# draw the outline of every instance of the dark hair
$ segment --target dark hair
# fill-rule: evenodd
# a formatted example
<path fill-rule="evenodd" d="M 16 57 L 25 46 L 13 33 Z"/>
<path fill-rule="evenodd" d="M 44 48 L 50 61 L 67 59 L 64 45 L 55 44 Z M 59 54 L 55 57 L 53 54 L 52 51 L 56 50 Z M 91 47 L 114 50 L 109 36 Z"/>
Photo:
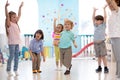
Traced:
<path fill-rule="evenodd" d="M 116 5 L 120 7 L 120 0 L 116 0 L 114 1 L 118 4 Z"/>
<path fill-rule="evenodd" d="M 95 15 L 95 20 L 99 20 L 104 21 L 104 20 L 103 16 L 99 15 L 97 15 L 96 17 Z"/>
<path fill-rule="evenodd" d="M 41 34 L 41 38 L 39 38 L 43 40 L 44 39 L 44 35 L 42 29 L 41 31 L 40 29 L 36 31 L 34 35 L 34 39 L 35 38 L 37 33 Z"/>
<path fill-rule="evenodd" d="M 61 24 L 57 24 L 60 25 L 62 28 L 60 32 L 64 31 L 63 30 L 63 25 Z"/>

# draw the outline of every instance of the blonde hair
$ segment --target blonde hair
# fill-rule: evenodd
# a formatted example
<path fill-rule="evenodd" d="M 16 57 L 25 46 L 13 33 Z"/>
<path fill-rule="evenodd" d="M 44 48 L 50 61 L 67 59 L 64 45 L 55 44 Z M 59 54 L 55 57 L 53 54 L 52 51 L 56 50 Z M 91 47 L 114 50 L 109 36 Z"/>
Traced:
<path fill-rule="evenodd" d="M 64 24 L 69 23 L 71 24 L 71 29 L 72 29 L 74 25 L 73 22 L 73 21 L 67 19 L 67 20 L 64 21 Z"/>

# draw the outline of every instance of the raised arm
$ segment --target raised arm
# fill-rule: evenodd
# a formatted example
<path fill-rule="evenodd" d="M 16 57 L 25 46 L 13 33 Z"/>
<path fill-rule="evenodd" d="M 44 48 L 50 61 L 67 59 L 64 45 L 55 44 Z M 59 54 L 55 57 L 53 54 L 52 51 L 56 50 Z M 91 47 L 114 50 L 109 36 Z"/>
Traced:
<path fill-rule="evenodd" d="M 116 2 L 114 1 L 116 0 L 106 0 L 107 3 L 111 11 L 115 10 L 118 11 L 118 7 Z"/>
<path fill-rule="evenodd" d="M 103 9 L 104 11 L 104 22 L 106 23 L 107 14 L 106 13 L 106 9 L 107 5 L 105 5 Z"/>
<path fill-rule="evenodd" d="M 54 33 L 56 30 L 56 22 L 57 18 L 54 18 L 53 27 L 54 29 Z"/>
<path fill-rule="evenodd" d="M 21 16 L 21 9 L 23 5 L 23 3 L 22 1 L 20 7 L 19 5 L 18 16 L 18 22 Z"/>
<path fill-rule="evenodd" d="M 98 9 L 94 8 L 93 9 L 93 13 L 92 18 L 94 24 L 95 20 L 96 10 Z"/>
<path fill-rule="evenodd" d="M 6 22 L 6 27 L 9 27 L 10 25 L 10 19 L 7 7 L 11 4 L 8 3 L 8 0 L 7 0 L 5 6 L 5 10 Z"/>

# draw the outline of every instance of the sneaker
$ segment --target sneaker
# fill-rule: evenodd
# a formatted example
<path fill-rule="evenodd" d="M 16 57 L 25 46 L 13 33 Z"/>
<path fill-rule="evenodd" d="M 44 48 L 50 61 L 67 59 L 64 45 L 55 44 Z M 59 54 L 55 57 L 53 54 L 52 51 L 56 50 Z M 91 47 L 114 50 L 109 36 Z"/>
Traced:
<path fill-rule="evenodd" d="M 13 76 L 12 72 L 11 71 L 7 71 L 8 75 L 9 76 Z"/>
<path fill-rule="evenodd" d="M 102 71 L 102 68 L 98 67 L 96 70 L 97 73 Z"/>
<path fill-rule="evenodd" d="M 71 70 L 72 64 L 71 65 L 69 68 L 69 72 Z"/>
<path fill-rule="evenodd" d="M 38 74 L 39 73 L 43 72 L 41 70 L 37 70 Z"/>
<path fill-rule="evenodd" d="M 63 74 L 66 75 L 70 74 L 70 71 L 69 70 L 65 70 L 67 71 Z"/>
<path fill-rule="evenodd" d="M 16 76 L 19 76 L 18 72 L 16 71 L 14 71 Z"/>
<path fill-rule="evenodd" d="M 104 69 L 104 73 L 108 73 L 109 71 L 109 70 L 106 66 Z"/>
<path fill-rule="evenodd" d="M 37 70 L 33 70 L 33 73 L 37 73 Z"/>

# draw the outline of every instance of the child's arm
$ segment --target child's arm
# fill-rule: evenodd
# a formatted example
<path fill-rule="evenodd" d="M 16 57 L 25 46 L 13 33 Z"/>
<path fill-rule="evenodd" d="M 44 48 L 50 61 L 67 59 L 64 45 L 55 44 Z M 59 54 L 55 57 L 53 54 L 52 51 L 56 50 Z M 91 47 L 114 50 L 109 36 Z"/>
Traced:
<path fill-rule="evenodd" d="M 74 39 L 73 41 L 74 47 L 77 48 L 77 45 Z"/>
<path fill-rule="evenodd" d="M 43 60 L 45 63 L 45 56 L 43 51 L 41 51 L 41 55 L 43 56 Z"/>
<path fill-rule="evenodd" d="M 32 54 L 32 52 L 33 51 L 29 50 L 30 55 L 32 59 L 33 62 L 34 58 Z"/>
<path fill-rule="evenodd" d="M 93 11 L 92 19 L 93 21 L 93 25 L 95 21 L 96 10 L 98 9 L 94 8 Z"/>
<path fill-rule="evenodd" d="M 53 26 L 54 28 L 54 33 L 56 30 L 56 22 L 57 18 L 54 18 Z"/>
<path fill-rule="evenodd" d="M 105 5 L 103 9 L 104 11 L 104 22 L 106 23 L 107 14 L 106 13 L 106 9 L 107 5 Z"/>
<path fill-rule="evenodd" d="M 109 7 L 111 10 L 115 10 L 118 11 L 118 7 L 115 1 L 116 0 L 106 0 L 106 2 L 107 2 Z"/>
<path fill-rule="evenodd" d="M 6 22 L 7 27 L 11 26 L 10 25 L 10 19 L 7 7 L 11 4 L 8 3 L 8 0 L 6 1 L 5 10 Z"/>
<path fill-rule="evenodd" d="M 22 1 L 20 7 L 19 5 L 18 16 L 18 22 L 21 16 L 21 9 L 23 5 L 23 3 Z"/>

